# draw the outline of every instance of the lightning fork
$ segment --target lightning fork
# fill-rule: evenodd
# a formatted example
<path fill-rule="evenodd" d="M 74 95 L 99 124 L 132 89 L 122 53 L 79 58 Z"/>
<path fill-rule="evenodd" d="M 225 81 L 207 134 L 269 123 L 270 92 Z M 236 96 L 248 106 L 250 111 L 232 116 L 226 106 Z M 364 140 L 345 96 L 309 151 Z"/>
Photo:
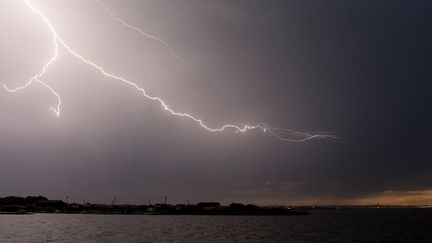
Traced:
<path fill-rule="evenodd" d="M 101 0 L 96 0 L 97 3 L 116 21 L 120 23 L 126 27 L 139 33 L 145 37 L 156 41 L 165 47 L 170 53 L 173 57 L 177 59 L 182 63 L 187 66 L 189 66 L 189 65 L 183 58 L 176 54 L 176 53 L 170 45 L 166 42 L 156 36 L 147 33 L 142 30 L 138 27 L 132 25 L 128 23 L 114 14 Z"/>
<path fill-rule="evenodd" d="M 41 72 L 33 76 L 23 85 L 12 89 L 7 86 L 4 83 L 3 86 L 7 91 L 12 92 L 17 92 L 22 90 L 30 86 L 33 82 L 37 82 L 46 88 L 55 96 L 56 96 L 58 101 L 56 106 L 51 106 L 50 109 L 51 111 L 52 109 L 58 118 L 60 114 L 61 99 L 59 94 L 50 86 L 44 82 L 40 80 L 47 71 L 52 64 L 57 60 L 58 54 L 59 45 L 58 40 L 58 36 L 55 30 L 51 24 L 48 20 L 43 14 L 43 13 L 33 7 L 28 0 L 26 0 L 27 5 L 34 11 L 41 15 L 44 21 L 47 25 L 51 31 L 53 36 L 52 41 L 54 45 L 54 51 L 53 55 L 50 59 L 42 68 Z"/>
<path fill-rule="evenodd" d="M 304 142 L 308 140 L 330 138 L 339 138 L 335 136 L 327 134 L 314 134 L 294 131 L 282 128 L 273 127 L 263 123 L 255 125 L 241 125 L 227 124 L 217 128 L 212 128 L 206 125 L 203 120 L 197 118 L 187 113 L 178 112 L 169 107 L 163 99 L 157 96 L 151 96 L 142 88 L 137 84 L 122 77 L 108 72 L 102 67 L 87 59 L 76 52 L 60 38 L 55 29 L 43 12 L 38 9 L 31 4 L 30 0 L 24 0 L 29 8 L 40 16 L 49 28 L 53 36 L 52 41 L 54 45 L 54 55 L 44 66 L 39 74 L 34 75 L 27 83 L 20 87 L 14 89 L 10 89 L 5 85 L 2 86 L 9 92 L 16 92 L 26 88 L 34 82 L 37 82 L 47 88 L 52 94 L 58 98 L 58 103 L 56 107 L 49 107 L 55 112 L 57 116 L 60 116 L 61 97 L 51 86 L 39 80 L 57 58 L 59 45 L 63 46 L 66 50 L 68 52 L 86 64 L 94 68 L 106 77 L 114 79 L 122 82 L 133 87 L 138 91 L 146 98 L 156 102 L 166 111 L 171 115 L 188 119 L 196 123 L 209 132 L 221 132 L 227 129 L 232 129 L 236 132 L 244 133 L 250 130 L 260 130 L 265 133 L 268 132 L 282 141 L 299 142 Z M 291 137 L 286 137 L 288 135 Z"/>

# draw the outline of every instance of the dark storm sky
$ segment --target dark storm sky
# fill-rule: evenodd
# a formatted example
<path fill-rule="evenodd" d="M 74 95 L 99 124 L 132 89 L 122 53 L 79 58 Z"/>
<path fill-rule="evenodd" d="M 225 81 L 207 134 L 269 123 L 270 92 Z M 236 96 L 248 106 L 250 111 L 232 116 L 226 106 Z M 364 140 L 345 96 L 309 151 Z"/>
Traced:
<path fill-rule="evenodd" d="M 157 201 L 165 194 L 173 202 L 216 200 L 226 202 L 234 200 L 261 203 L 308 203 L 351 202 L 362 199 L 374 200 L 391 192 L 401 193 L 426 192 L 432 189 L 432 156 L 430 139 L 432 132 L 431 90 L 432 64 L 432 3 L 428 1 L 273 1 L 236 0 L 212 1 L 191 0 L 173 1 L 123 1 L 105 0 L 105 4 L 118 16 L 169 43 L 177 53 L 191 64 L 185 68 L 156 42 L 146 39 L 116 22 L 94 1 L 33 1 L 48 17 L 64 40 L 83 55 L 114 73 L 133 80 L 153 94 L 163 97 L 176 110 L 192 113 L 212 126 L 261 122 L 301 131 L 331 131 L 342 138 L 335 140 L 320 140 L 297 144 L 284 142 L 258 132 L 238 134 L 229 131 L 218 134 L 209 133 L 187 120 L 175 118 L 163 112 L 157 104 L 148 101 L 130 87 L 101 75 L 61 49 L 59 58 L 43 78 L 62 95 L 62 116 L 58 119 L 47 109 L 57 101 L 47 90 L 35 84 L 26 90 L 14 95 L 0 90 L 0 196 L 39 194 L 61 199 L 68 195 L 74 200 L 109 202 L 114 195 L 121 202 L 146 202 L 148 198 Z M 1 82 L 13 86 L 22 84 L 39 70 L 52 54 L 51 34 L 42 20 L 19 1 L 1 1 L 0 25 L 2 29 L 0 66 Z"/>

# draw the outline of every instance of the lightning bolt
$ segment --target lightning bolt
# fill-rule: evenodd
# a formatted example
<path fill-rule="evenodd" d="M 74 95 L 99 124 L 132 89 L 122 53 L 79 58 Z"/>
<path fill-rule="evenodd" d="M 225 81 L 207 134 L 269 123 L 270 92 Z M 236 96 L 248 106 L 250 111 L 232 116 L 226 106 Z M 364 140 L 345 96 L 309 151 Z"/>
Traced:
<path fill-rule="evenodd" d="M 57 97 L 58 101 L 56 107 L 52 106 L 49 109 L 54 111 L 57 117 L 59 117 L 60 113 L 61 99 L 59 94 L 51 87 L 39 79 L 45 74 L 48 69 L 56 60 L 58 56 L 59 42 L 58 36 L 53 27 L 46 17 L 40 11 L 33 7 L 29 1 L 26 1 L 27 5 L 34 11 L 43 17 L 44 22 L 48 25 L 53 34 L 52 41 L 54 45 L 54 51 L 53 55 L 47 63 L 43 67 L 40 73 L 36 74 L 27 81 L 23 86 L 17 87 L 13 89 L 8 88 L 4 83 L 3 86 L 7 91 L 12 92 L 17 92 L 26 88 L 34 82 L 36 82 L 40 84 L 49 90 L 53 95 Z"/>
<path fill-rule="evenodd" d="M 156 41 L 165 47 L 170 53 L 173 57 L 177 59 L 185 65 L 188 66 L 190 65 L 181 57 L 175 53 L 173 49 L 168 43 L 157 37 L 153 35 L 147 33 L 142 30 L 138 27 L 132 25 L 128 23 L 122 19 L 118 17 L 100 0 L 96 0 L 96 1 L 112 18 L 126 27 L 139 33 L 145 37 Z"/>
<path fill-rule="evenodd" d="M 255 125 L 241 125 L 227 124 L 217 128 L 212 128 L 206 125 L 203 120 L 197 118 L 188 113 L 178 112 L 169 107 L 163 99 L 157 96 L 151 96 L 142 88 L 137 84 L 122 77 L 108 72 L 102 67 L 98 65 L 79 54 L 63 41 L 57 33 L 54 27 L 42 11 L 36 8 L 29 0 L 25 0 L 26 5 L 43 19 L 44 22 L 50 30 L 52 34 L 52 42 L 54 46 L 53 56 L 50 59 L 43 67 L 40 73 L 36 74 L 32 77 L 24 85 L 12 89 L 3 84 L 3 87 L 10 92 L 17 92 L 29 87 L 32 83 L 36 82 L 48 89 L 58 100 L 57 105 L 49 108 L 54 111 L 57 117 L 60 117 L 61 98 L 59 94 L 50 86 L 41 80 L 42 77 L 57 59 L 59 51 L 59 47 L 62 46 L 68 53 L 82 61 L 84 63 L 94 68 L 106 77 L 117 80 L 133 87 L 146 98 L 159 104 L 165 111 L 174 116 L 191 120 L 209 132 L 221 132 L 227 129 L 233 129 L 235 132 L 244 133 L 250 130 L 260 130 L 265 133 L 268 132 L 282 141 L 299 142 L 304 142 L 308 140 L 328 138 L 338 138 L 338 137 L 327 133 L 315 134 L 300 132 L 282 128 L 273 127 L 264 123 L 259 123 Z M 158 41 L 164 45 L 172 51 L 172 49 L 164 42 L 158 38 L 144 33 L 138 28 L 132 26 L 112 15 L 110 11 L 106 9 L 110 15 L 128 27 L 138 31 L 147 37 Z"/>

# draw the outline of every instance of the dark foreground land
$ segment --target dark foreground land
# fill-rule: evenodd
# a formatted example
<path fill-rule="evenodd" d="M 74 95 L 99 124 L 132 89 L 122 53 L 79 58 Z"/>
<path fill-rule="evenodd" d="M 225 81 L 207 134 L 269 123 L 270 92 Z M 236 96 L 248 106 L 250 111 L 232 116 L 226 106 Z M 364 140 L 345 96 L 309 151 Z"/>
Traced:
<path fill-rule="evenodd" d="M 42 196 L 17 197 L 11 196 L 10 197 L 0 198 L 0 214 L 20 214 L 43 213 L 100 214 L 135 214 L 158 215 L 308 215 L 307 209 L 298 210 L 283 206 L 273 207 L 261 207 L 250 204 L 245 205 L 240 203 L 233 203 L 227 206 L 222 206 L 217 202 L 203 202 L 196 204 L 178 204 L 174 205 L 166 204 L 140 205 L 113 205 L 85 203 L 81 204 L 73 203 L 69 203 L 59 200 L 50 200 Z"/>

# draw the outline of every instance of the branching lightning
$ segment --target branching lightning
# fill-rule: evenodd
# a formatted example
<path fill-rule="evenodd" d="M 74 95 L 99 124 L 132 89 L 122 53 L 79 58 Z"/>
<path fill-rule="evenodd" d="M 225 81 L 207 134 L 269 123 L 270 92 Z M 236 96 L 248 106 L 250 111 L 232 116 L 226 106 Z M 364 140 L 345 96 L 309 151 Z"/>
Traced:
<path fill-rule="evenodd" d="M 156 41 L 163 45 L 170 53 L 173 57 L 177 59 L 185 65 L 189 65 L 184 59 L 175 53 L 173 49 L 168 43 L 157 37 L 153 35 L 147 33 L 142 30 L 138 27 L 132 25 L 128 23 L 122 19 L 118 17 L 100 0 L 96 0 L 97 2 L 112 18 L 126 27 L 139 33 L 145 37 Z"/>
<path fill-rule="evenodd" d="M 13 89 L 8 88 L 4 83 L 3 86 L 7 91 L 12 92 L 17 92 L 26 88 L 34 82 L 36 82 L 47 88 L 51 93 L 57 97 L 58 101 L 56 107 L 51 106 L 49 110 L 53 110 L 58 117 L 60 116 L 60 112 L 61 100 L 60 95 L 51 87 L 39 79 L 45 74 L 48 69 L 56 60 L 58 56 L 59 40 L 54 28 L 48 20 L 43 14 L 43 13 L 33 7 L 29 1 L 26 1 L 27 5 L 34 11 L 41 15 L 44 21 L 48 26 L 53 34 L 52 41 L 54 45 L 54 51 L 53 55 L 47 63 L 43 67 L 40 73 L 36 74 L 27 81 L 23 86 L 17 87 Z"/>
<path fill-rule="evenodd" d="M 169 107 L 163 99 L 157 96 L 151 96 L 142 88 L 137 84 L 122 77 L 108 72 L 105 69 L 79 54 L 75 51 L 60 38 L 55 29 L 44 13 L 35 7 L 29 0 L 25 0 L 28 7 L 42 18 L 44 22 L 50 30 L 52 34 L 52 42 L 54 46 L 53 56 L 51 58 L 43 67 L 40 73 L 36 74 L 32 77 L 24 85 L 12 89 L 3 84 L 3 87 L 10 92 L 17 92 L 29 87 L 32 83 L 37 82 L 49 90 L 58 100 L 57 105 L 49 108 L 54 111 L 57 117 L 60 117 L 61 98 L 59 94 L 50 86 L 41 80 L 42 77 L 57 59 L 59 51 L 59 47 L 61 46 L 70 54 L 74 56 L 86 64 L 94 68 L 106 77 L 120 81 L 133 87 L 143 95 L 147 99 L 157 102 L 165 111 L 174 116 L 191 120 L 209 132 L 221 132 L 228 129 L 232 129 L 236 132 L 244 133 L 250 130 L 260 130 L 263 132 L 267 132 L 272 135 L 283 141 L 298 142 L 303 142 L 309 140 L 327 138 L 339 138 L 327 133 L 315 134 L 300 132 L 282 128 L 273 127 L 264 123 L 259 123 L 255 125 L 241 125 L 227 124 L 217 128 L 212 128 L 206 125 L 203 120 L 197 118 L 188 113 L 178 112 Z M 156 40 L 168 48 L 173 56 L 186 63 L 173 52 L 170 46 L 155 36 L 149 35 L 142 31 L 138 28 L 128 24 L 114 15 L 98 0 L 97 0 L 106 10 L 111 16 L 129 28 L 137 31 L 149 38 Z"/>

